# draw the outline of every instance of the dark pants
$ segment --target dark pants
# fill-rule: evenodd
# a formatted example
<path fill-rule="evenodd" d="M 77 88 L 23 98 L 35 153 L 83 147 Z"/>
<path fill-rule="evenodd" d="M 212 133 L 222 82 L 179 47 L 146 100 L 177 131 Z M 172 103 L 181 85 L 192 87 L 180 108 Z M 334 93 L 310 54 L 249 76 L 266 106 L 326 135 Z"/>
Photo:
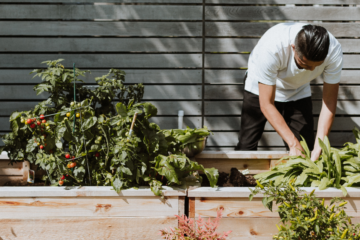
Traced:
<path fill-rule="evenodd" d="M 260 108 L 259 96 L 244 90 L 244 97 L 242 109 L 241 124 L 241 129 L 239 133 L 239 141 L 235 150 L 257 150 L 258 144 L 264 130 L 265 125 L 267 121 Z M 312 150 L 314 145 L 314 126 L 312 112 L 312 104 L 311 97 L 300 99 L 301 100 L 286 102 L 275 102 L 276 107 L 295 136 L 300 142 L 301 138 L 300 135 L 304 137 L 310 150 Z M 288 147 L 285 142 L 286 147 Z"/>

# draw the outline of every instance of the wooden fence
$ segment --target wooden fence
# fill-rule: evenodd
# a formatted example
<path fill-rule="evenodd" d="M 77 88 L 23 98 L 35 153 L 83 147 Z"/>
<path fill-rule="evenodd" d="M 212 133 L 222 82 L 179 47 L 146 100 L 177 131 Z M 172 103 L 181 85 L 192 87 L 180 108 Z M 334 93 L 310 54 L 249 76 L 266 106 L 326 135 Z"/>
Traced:
<path fill-rule="evenodd" d="M 208 141 L 208 149 L 233 149 L 237 142 L 237 136 L 240 125 L 243 88 L 243 77 L 246 70 L 249 53 L 266 30 L 279 22 L 294 21 L 308 22 L 326 27 L 342 44 L 344 55 L 344 67 L 340 89 L 337 114 L 330 137 L 333 146 L 339 146 L 348 141 L 354 141 L 351 129 L 360 125 L 360 116 L 358 112 L 360 105 L 360 38 L 360 0 L 102 0 L 0 0 L 0 132 L 9 132 L 8 118 L 12 111 L 29 109 L 42 99 L 47 98 L 45 94 L 37 96 L 31 88 L 41 80 L 28 75 L 33 68 L 45 67 L 39 63 L 45 60 L 64 58 L 66 67 L 71 67 L 74 61 L 79 68 L 92 70 L 92 74 L 85 78 L 86 85 L 93 85 L 95 77 L 106 74 L 109 68 L 117 68 L 126 70 L 126 83 L 145 83 L 145 101 L 151 101 L 159 110 L 159 116 L 153 119 L 163 128 L 177 128 L 177 110 L 185 110 L 185 123 L 191 127 L 207 126 L 215 133 Z M 283 149 L 284 143 L 271 126 L 267 125 L 266 130 L 260 143 L 261 149 Z M 316 122 L 321 108 L 322 80 L 319 78 L 312 83 L 314 110 L 314 117 Z"/>

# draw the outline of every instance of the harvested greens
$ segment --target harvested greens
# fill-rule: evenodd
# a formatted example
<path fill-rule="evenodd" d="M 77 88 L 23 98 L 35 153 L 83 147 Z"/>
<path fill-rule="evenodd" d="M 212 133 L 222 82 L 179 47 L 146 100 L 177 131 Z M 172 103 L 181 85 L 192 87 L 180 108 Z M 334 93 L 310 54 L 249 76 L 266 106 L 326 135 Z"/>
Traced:
<path fill-rule="evenodd" d="M 280 159 L 279 162 L 287 159 L 288 161 L 284 163 L 281 163 L 270 170 L 270 171 L 255 175 L 255 178 L 258 179 L 261 184 L 265 185 L 272 181 L 277 186 L 284 182 L 288 182 L 296 178 L 294 185 L 301 187 L 319 187 L 320 191 L 330 187 L 335 187 L 342 190 L 345 197 L 347 195 L 347 191 L 345 187 L 360 186 L 360 131 L 356 127 L 353 131 L 356 138 L 356 143 L 344 143 L 345 147 L 339 149 L 331 147 L 329 140 L 326 136 L 323 141 L 319 138 L 319 143 L 322 150 L 322 154 L 316 162 L 311 161 L 309 149 L 304 139 L 301 143 L 304 150 L 304 156 L 288 157 Z"/>

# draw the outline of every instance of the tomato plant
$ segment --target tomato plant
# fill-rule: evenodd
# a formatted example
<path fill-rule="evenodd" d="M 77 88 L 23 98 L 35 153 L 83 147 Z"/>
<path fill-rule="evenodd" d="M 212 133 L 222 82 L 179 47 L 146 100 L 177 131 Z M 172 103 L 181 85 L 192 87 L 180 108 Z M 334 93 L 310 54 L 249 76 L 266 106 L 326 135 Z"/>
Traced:
<path fill-rule="evenodd" d="M 157 114 L 157 109 L 151 103 L 140 103 L 145 89 L 141 84 L 133 85 L 125 85 L 125 72 L 112 68 L 108 74 L 95 79 L 99 87 L 93 89 L 81 84 L 82 80 L 78 78 L 84 75 L 85 71 L 66 69 L 60 64 L 61 60 L 45 61 L 49 68 L 33 70 L 34 75 L 42 78 L 43 82 L 33 88 L 37 93 L 48 92 L 49 98 L 35 106 L 33 110 L 12 113 L 10 120 L 12 132 L 3 136 L 5 146 L 1 149 L 8 152 L 11 161 L 28 160 L 47 172 L 42 179 L 54 185 L 80 186 L 84 185 L 113 186 L 117 192 L 127 188 L 149 185 L 156 195 L 160 195 L 162 183 L 156 176 L 165 176 L 168 185 L 181 185 L 183 179 L 196 171 L 201 171 L 205 172 L 212 186 L 216 185 L 218 174 L 216 169 L 206 169 L 201 165 L 188 159 L 182 152 L 185 146 L 176 139 L 163 133 L 158 125 L 148 120 Z M 138 116 L 131 137 L 128 134 L 135 112 Z M 75 85 L 76 99 L 83 99 L 75 103 L 73 94 L 74 90 L 74 81 L 81 82 Z M 33 123 L 46 118 L 46 122 L 37 126 Z M 63 175 L 70 176 L 62 181 Z M 37 147 L 39 142 L 43 148 Z"/>

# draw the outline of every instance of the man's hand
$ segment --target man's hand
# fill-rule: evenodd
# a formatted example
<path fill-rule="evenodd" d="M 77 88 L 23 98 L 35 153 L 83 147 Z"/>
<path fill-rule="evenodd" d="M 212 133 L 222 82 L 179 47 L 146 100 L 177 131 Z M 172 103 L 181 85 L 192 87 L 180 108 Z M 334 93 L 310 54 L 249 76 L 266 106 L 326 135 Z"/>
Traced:
<path fill-rule="evenodd" d="M 298 140 L 297 140 L 294 135 L 294 141 L 293 145 L 289 146 L 289 156 L 301 156 L 305 157 L 304 156 L 302 153 L 303 149 L 301 145 Z"/>
<path fill-rule="evenodd" d="M 322 151 L 323 150 L 319 147 L 315 149 L 314 147 L 314 149 L 311 153 L 311 160 L 314 161 L 318 160 Z"/>

